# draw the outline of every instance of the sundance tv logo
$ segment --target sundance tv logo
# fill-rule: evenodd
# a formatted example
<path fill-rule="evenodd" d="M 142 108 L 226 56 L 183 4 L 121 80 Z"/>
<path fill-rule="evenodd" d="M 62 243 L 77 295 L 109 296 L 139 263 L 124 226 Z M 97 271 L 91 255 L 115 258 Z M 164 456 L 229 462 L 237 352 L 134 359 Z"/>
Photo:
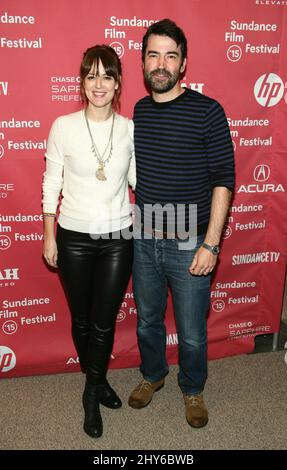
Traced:
<path fill-rule="evenodd" d="M 254 89 L 254 95 L 256 100 L 261 106 L 266 107 L 271 107 L 279 103 L 283 96 L 285 88 L 282 79 L 277 75 L 273 73 L 266 73 L 258 78 L 255 84 Z"/>
<path fill-rule="evenodd" d="M 0 346 L 0 373 L 3 372 L 3 373 L 7 372 L 11 370 L 15 367 L 16 363 L 16 356 L 13 350 L 5 346 Z"/>

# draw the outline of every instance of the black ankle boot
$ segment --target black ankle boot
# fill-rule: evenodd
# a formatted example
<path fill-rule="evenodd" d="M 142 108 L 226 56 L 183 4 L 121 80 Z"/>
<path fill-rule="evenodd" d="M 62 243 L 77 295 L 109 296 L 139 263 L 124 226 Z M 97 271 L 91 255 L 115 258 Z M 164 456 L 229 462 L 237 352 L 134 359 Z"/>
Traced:
<path fill-rule="evenodd" d="M 98 385 L 94 385 L 86 383 L 85 389 L 83 395 L 83 403 L 85 414 L 84 426 L 84 430 L 90 437 L 97 438 L 101 436 L 103 432 L 103 424 L 100 412 L 99 403 L 100 405 L 100 390 Z"/>
<path fill-rule="evenodd" d="M 100 403 L 105 406 L 112 409 L 117 409 L 121 407 L 122 405 L 121 399 L 119 397 L 116 393 L 111 387 L 107 381 L 105 381 L 101 386 Z"/>

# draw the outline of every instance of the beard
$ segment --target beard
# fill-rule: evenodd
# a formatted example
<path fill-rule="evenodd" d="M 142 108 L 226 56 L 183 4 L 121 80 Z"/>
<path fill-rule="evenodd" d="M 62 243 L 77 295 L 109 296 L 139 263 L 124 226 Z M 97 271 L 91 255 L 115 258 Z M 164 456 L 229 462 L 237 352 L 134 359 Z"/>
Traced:
<path fill-rule="evenodd" d="M 145 81 L 147 85 L 153 92 L 160 93 L 164 93 L 169 91 L 175 86 L 178 81 L 180 77 L 180 72 L 171 73 L 164 69 L 156 69 L 151 72 L 144 72 Z M 158 77 L 164 77 L 164 80 Z"/>

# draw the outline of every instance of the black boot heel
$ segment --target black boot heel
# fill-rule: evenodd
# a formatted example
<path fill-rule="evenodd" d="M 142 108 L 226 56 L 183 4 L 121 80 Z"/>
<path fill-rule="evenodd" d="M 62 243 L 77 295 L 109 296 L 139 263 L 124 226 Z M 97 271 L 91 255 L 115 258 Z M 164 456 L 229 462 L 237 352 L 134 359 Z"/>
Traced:
<path fill-rule="evenodd" d="M 89 436 L 94 438 L 98 438 L 102 435 L 103 431 L 103 424 L 100 412 L 99 403 L 100 405 L 99 396 L 99 386 L 97 385 L 86 384 L 86 386 L 83 395 L 83 403 L 85 414 L 84 426 L 84 430 Z"/>

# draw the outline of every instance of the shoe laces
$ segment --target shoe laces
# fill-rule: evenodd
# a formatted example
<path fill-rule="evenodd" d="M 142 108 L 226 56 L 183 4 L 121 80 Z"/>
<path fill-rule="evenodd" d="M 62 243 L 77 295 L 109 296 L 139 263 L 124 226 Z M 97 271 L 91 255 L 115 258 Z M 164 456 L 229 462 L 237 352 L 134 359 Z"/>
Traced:
<path fill-rule="evenodd" d="M 186 401 L 187 401 L 189 406 L 197 406 L 201 405 L 202 401 L 202 396 L 200 395 L 185 395 Z"/>
<path fill-rule="evenodd" d="M 148 390 L 150 389 L 151 385 L 151 383 L 144 379 L 140 382 L 139 387 L 139 391 L 140 393 L 143 389 Z"/>

